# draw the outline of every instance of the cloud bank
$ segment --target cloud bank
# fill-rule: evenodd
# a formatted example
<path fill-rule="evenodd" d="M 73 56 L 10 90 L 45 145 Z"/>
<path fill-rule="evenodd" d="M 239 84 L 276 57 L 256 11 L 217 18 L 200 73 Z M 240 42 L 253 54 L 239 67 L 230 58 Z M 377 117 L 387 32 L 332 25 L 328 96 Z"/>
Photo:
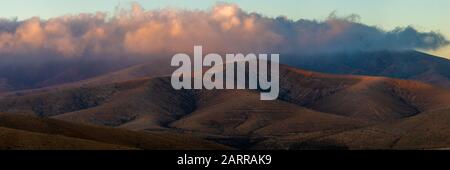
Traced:
<path fill-rule="evenodd" d="M 100 12 L 89 14 L 67 15 L 44 20 L 36 17 L 21 21 L 13 19 L 0 19 L 0 56 L 44 56 L 50 54 L 67 58 L 93 56 L 140 56 L 151 57 L 157 55 L 192 51 L 194 45 L 203 45 L 207 52 L 223 53 L 228 52 L 278 53 L 301 54 L 367 50 L 390 50 L 421 49 L 426 50 L 437 49 L 450 43 L 443 35 L 436 32 L 420 32 L 412 27 L 400 28 L 389 31 L 385 31 L 375 27 L 366 25 L 358 22 L 358 17 L 354 15 L 347 17 L 338 17 L 333 14 L 323 21 L 305 20 L 294 21 L 283 17 L 271 18 L 255 13 L 247 13 L 234 4 L 217 4 L 217 5 L 206 11 L 173 9 L 145 10 L 138 4 L 133 4 L 130 9 L 118 9 L 112 15 Z"/>

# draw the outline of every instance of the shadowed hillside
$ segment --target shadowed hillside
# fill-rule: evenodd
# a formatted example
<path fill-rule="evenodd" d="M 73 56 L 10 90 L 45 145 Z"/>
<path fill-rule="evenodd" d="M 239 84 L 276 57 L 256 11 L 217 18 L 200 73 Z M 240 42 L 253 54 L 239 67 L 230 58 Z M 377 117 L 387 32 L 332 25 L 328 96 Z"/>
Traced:
<path fill-rule="evenodd" d="M 417 116 L 392 122 L 355 130 L 348 131 L 318 138 L 313 140 L 317 143 L 325 141 L 334 141 L 338 144 L 353 149 L 433 149 L 446 148 L 450 145 L 449 122 L 450 109 L 442 109 L 423 113 Z"/>
<path fill-rule="evenodd" d="M 443 87 L 450 88 L 450 60 L 415 51 L 389 51 L 362 52 L 340 53 L 336 53 L 324 55 L 300 56 L 294 56 L 281 58 L 282 62 L 299 68 L 327 73 L 378 76 L 415 80 L 432 84 Z"/>
<path fill-rule="evenodd" d="M 5 149 L 153 149 L 231 149 L 221 145 L 206 141 L 187 135 L 162 132 L 157 132 L 131 131 L 123 129 L 96 126 L 76 124 L 53 119 L 43 118 L 45 119 L 16 114 L 0 114 L 0 135 L 1 137 L 0 148 Z"/>

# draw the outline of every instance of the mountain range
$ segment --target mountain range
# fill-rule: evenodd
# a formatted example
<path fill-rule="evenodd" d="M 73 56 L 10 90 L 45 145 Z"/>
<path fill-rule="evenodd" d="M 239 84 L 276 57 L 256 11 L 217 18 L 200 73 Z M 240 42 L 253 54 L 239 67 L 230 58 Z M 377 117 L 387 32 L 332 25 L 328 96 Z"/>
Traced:
<path fill-rule="evenodd" d="M 390 77 L 394 78 L 415 80 L 424 82 L 443 87 L 450 88 L 450 63 L 448 59 L 434 56 L 418 51 L 406 50 L 408 51 L 384 51 L 362 52 L 356 52 L 338 53 L 318 55 L 306 55 L 290 57 L 286 57 L 282 58 L 283 62 L 292 66 L 318 72 L 337 74 L 345 74 L 364 75 Z"/>
<path fill-rule="evenodd" d="M 0 96 L 0 134 L 22 140 L 0 142 L 0 148 L 23 148 L 40 149 L 44 148 L 83 149 L 166 149 L 170 147 L 189 149 L 385 149 L 441 149 L 450 148 L 450 133 L 447 133 L 450 119 L 449 60 L 414 51 L 381 51 L 361 53 L 290 57 L 283 58 L 280 68 L 280 94 L 278 100 L 270 101 L 260 101 L 258 90 L 176 90 L 172 88 L 169 76 L 173 68 L 161 66 L 161 63 L 149 62 L 138 65 L 109 67 L 100 73 L 84 75 L 72 80 L 69 73 L 62 76 L 50 76 L 35 82 L 55 82 L 45 85 L 14 87 L 8 77 L 4 77 L 7 88 Z M 84 73 L 97 68 L 93 67 L 83 71 Z M 76 72 L 77 77 L 83 72 Z M 185 144 L 187 138 L 190 142 Z"/>

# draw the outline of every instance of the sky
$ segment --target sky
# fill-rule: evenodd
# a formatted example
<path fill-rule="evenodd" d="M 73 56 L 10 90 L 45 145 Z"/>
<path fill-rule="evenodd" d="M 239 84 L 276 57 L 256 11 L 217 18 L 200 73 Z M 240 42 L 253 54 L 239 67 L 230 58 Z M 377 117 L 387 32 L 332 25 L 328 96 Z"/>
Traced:
<path fill-rule="evenodd" d="M 371 25 L 376 25 L 382 28 L 391 29 L 400 26 L 412 25 L 421 30 L 431 30 L 440 31 L 447 36 L 450 36 L 450 22 L 448 22 L 450 15 L 450 1 L 446 0 L 376 0 L 371 1 L 351 0 L 245 0 L 230 0 L 221 2 L 231 2 L 237 4 L 243 9 L 248 11 L 261 13 L 271 17 L 283 15 L 295 20 L 300 18 L 309 19 L 321 19 L 326 18 L 333 10 L 342 15 L 357 14 L 361 16 L 361 22 Z M 126 5 L 131 2 L 137 2 L 142 5 L 145 9 L 155 9 L 169 7 L 195 9 L 206 9 L 211 7 L 218 1 L 212 0 L 137 0 L 133 1 L 125 0 L 98 0 L 94 1 L 90 0 L 63 1 L 59 0 L 16 0 L 3 3 L 0 7 L 0 16 L 8 18 L 13 17 L 24 19 L 34 16 L 38 16 L 42 18 L 49 18 L 66 14 L 72 14 L 85 12 L 106 11 L 113 11 L 118 5 Z"/>
<path fill-rule="evenodd" d="M 374 0 L 370 1 L 352 0 L 231 0 L 225 1 L 223 0 L 219 2 L 230 2 L 236 4 L 245 11 L 256 12 L 270 17 L 283 16 L 294 20 L 301 19 L 306 19 L 325 20 L 331 12 L 336 11 L 338 15 L 347 16 L 345 15 L 356 14 L 360 16 L 360 22 L 387 30 L 391 30 L 397 27 L 405 27 L 410 25 L 420 31 L 435 31 L 441 33 L 449 39 L 450 35 L 450 0 Z M 74 0 L 70 1 L 52 0 L 17 0 L 11 1 L 9 0 L 0 6 L 0 17 L 7 18 L 12 18 L 16 17 L 21 20 L 36 16 L 45 19 L 68 14 L 89 13 L 99 11 L 112 13 L 117 6 L 126 6 L 133 2 L 137 2 L 146 10 L 165 8 L 167 7 L 174 8 L 198 9 L 203 10 L 208 9 L 215 5 L 218 1 L 212 0 L 138 0 L 131 1 L 127 0 Z M 450 58 L 450 47 L 435 51 L 430 51 L 431 53 Z"/>

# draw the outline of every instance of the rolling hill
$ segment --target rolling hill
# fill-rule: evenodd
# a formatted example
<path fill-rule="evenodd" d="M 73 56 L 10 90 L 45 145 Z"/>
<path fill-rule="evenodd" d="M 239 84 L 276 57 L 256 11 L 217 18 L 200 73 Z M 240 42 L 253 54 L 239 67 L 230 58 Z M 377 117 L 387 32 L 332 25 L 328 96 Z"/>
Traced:
<path fill-rule="evenodd" d="M 360 129 L 353 130 L 321 137 L 310 140 L 316 143 L 324 143 L 324 141 L 334 141 L 335 145 L 345 146 L 351 149 L 435 149 L 446 148 L 450 145 L 449 122 L 450 109 L 446 108 L 423 113 L 417 116 L 396 121 L 381 124 Z"/>
<path fill-rule="evenodd" d="M 44 91 L 32 91 L 20 94 L 14 93 L 0 99 L 0 111 L 12 114 L 26 114 L 89 125 L 98 125 L 152 133 L 161 132 L 192 135 L 239 148 L 292 148 L 302 148 L 303 142 L 311 141 L 313 146 L 328 141 L 351 148 L 356 148 L 341 138 L 335 139 L 331 137 L 379 126 L 389 122 L 397 122 L 417 118 L 444 109 L 441 114 L 447 114 L 445 108 L 450 105 L 450 90 L 414 81 L 400 80 L 391 78 L 347 75 L 335 75 L 306 71 L 282 65 L 280 69 L 280 98 L 274 101 L 260 101 L 258 90 L 174 90 L 171 86 L 169 77 L 146 78 L 145 75 L 151 75 L 151 70 L 142 65 L 111 73 L 115 75 L 123 75 L 125 82 L 115 78 L 113 83 L 105 83 L 109 74 L 88 80 L 102 83 L 83 84 L 77 83 L 60 88 L 48 89 Z M 244 144 L 234 139 L 243 139 L 251 141 L 249 145 L 239 146 Z M 349 134 L 346 140 L 350 140 L 358 136 Z M 376 148 L 384 148 L 380 145 L 372 145 Z"/>
<path fill-rule="evenodd" d="M 0 118 L 0 149 L 71 149 L 89 149 L 87 150 L 98 149 L 162 149 L 166 150 L 171 149 L 231 149 L 228 147 L 203 140 L 187 135 L 162 132 L 157 133 L 155 132 L 133 131 L 122 129 L 97 126 L 79 124 L 46 118 L 38 118 L 33 116 L 16 114 L 9 114 L 1 113 Z"/>
<path fill-rule="evenodd" d="M 295 55 L 285 55 L 286 57 L 281 58 L 281 62 L 295 67 L 313 71 L 328 73 L 339 74 L 367 75 L 372 76 L 379 76 L 404 79 L 416 80 L 447 88 L 450 88 L 450 60 L 416 51 L 386 51 L 359 52 L 343 53 L 338 53 L 318 55 L 297 56 Z"/>

